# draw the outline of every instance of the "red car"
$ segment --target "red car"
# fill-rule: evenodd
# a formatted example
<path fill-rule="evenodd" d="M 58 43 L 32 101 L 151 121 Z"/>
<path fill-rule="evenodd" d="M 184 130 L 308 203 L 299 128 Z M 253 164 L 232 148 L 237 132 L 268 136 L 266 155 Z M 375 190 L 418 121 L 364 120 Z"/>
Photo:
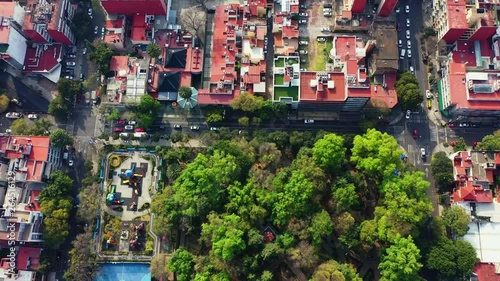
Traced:
<path fill-rule="evenodd" d="M 125 121 L 123 120 L 118 120 L 117 119 L 116 124 L 121 125 L 125 124 Z"/>
<path fill-rule="evenodd" d="M 447 125 L 451 128 L 455 127 L 457 125 L 454 123 L 450 123 Z"/>
<path fill-rule="evenodd" d="M 115 132 L 123 132 L 123 128 L 117 127 L 116 127 L 112 130 Z"/>
<path fill-rule="evenodd" d="M 419 133 L 417 129 L 416 128 L 413 132 L 413 138 L 416 139 L 419 137 Z"/>
<path fill-rule="evenodd" d="M 144 132 L 144 129 L 142 128 L 137 128 L 136 127 L 135 132 Z"/>

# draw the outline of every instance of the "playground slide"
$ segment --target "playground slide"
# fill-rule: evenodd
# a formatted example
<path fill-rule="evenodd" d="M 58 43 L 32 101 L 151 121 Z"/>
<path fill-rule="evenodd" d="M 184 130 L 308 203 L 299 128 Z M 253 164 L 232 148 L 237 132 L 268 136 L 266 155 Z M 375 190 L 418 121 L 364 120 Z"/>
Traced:
<path fill-rule="evenodd" d="M 136 165 L 134 162 L 131 167 L 131 171 L 134 172 L 136 167 Z"/>
<path fill-rule="evenodd" d="M 129 182 L 129 180 L 123 180 L 123 184 L 128 184 Z"/>
<path fill-rule="evenodd" d="M 143 175 L 141 174 L 133 174 L 134 177 L 143 177 Z"/>
<path fill-rule="evenodd" d="M 111 192 L 109 193 L 115 193 L 116 187 L 116 185 L 111 185 Z"/>

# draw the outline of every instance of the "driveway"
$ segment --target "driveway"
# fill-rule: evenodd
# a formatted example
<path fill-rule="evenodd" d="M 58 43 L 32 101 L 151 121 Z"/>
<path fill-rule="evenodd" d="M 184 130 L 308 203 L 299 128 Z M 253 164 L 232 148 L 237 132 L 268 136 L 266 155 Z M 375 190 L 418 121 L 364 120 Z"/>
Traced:
<path fill-rule="evenodd" d="M 308 37 L 310 41 L 315 40 L 319 36 L 332 35 L 330 34 L 326 34 L 321 32 L 321 27 L 331 27 L 333 24 L 333 17 L 325 17 L 323 14 L 323 3 L 319 2 L 315 2 L 308 6 L 307 13 L 309 15 L 308 19 L 307 26 L 300 26 L 299 31 L 300 37 Z"/>

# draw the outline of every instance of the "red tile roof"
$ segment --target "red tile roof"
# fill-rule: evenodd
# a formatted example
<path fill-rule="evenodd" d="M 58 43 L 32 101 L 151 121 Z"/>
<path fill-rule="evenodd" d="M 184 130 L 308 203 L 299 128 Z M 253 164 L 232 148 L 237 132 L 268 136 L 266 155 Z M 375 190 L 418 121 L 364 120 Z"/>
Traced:
<path fill-rule="evenodd" d="M 129 57 L 127 56 L 114 56 L 111 58 L 110 65 L 110 70 L 116 72 L 115 77 L 120 78 L 126 78 L 127 75 L 130 74 L 130 70 L 131 70 L 128 65 L 129 61 Z"/>
<path fill-rule="evenodd" d="M 13 18 L 14 14 L 15 7 L 17 6 L 17 2 L 0 2 L 0 15 L 7 19 L 12 18 Z M 0 43 L 8 43 L 8 40 L 11 28 L 8 26 L 2 26 L 4 25 L 0 26 Z"/>
<path fill-rule="evenodd" d="M 36 199 L 40 196 L 41 191 L 39 190 L 32 190 L 31 192 L 29 201 L 25 209 L 25 210 L 30 211 L 39 211 L 41 210 L 39 200 Z"/>
<path fill-rule="evenodd" d="M 166 1 L 160 0 L 100 0 L 101 4 L 108 14 L 117 14 L 129 16 L 132 16 L 136 14 L 161 15 L 166 15 L 166 11 L 167 9 L 166 5 Z"/>
<path fill-rule="evenodd" d="M 130 39 L 134 41 L 147 41 L 148 39 L 146 36 L 146 30 L 150 29 L 151 28 L 145 21 L 145 14 L 136 14 L 133 16 L 132 23 L 131 34 Z"/>
<path fill-rule="evenodd" d="M 17 255 L 15 259 L 16 265 L 17 270 L 26 270 L 35 271 L 39 265 L 42 248 L 36 248 L 20 247 L 17 252 Z M 1 268 L 7 269 L 10 268 L 10 260 L 7 258 L 3 258 L 1 261 Z M 27 265 L 29 260 L 29 266 Z"/>
<path fill-rule="evenodd" d="M 282 34 L 283 32 L 283 38 L 298 38 L 299 36 L 299 31 L 297 27 L 291 26 L 284 26 L 283 29 Z"/>
<path fill-rule="evenodd" d="M 26 148 L 27 146 L 31 146 L 31 150 L 28 156 L 28 160 L 41 161 L 47 161 L 50 145 L 50 141 L 49 137 L 45 136 L 4 136 L 0 138 L 0 150 L 6 152 L 5 155 L 6 158 L 13 159 L 21 158 L 23 154 L 22 153 L 27 151 Z"/>
<path fill-rule="evenodd" d="M 500 275 L 496 271 L 495 265 L 491 263 L 477 263 L 474 267 L 473 273 L 477 276 L 478 281 L 500 281 Z"/>
<path fill-rule="evenodd" d="M 63 49 L 61 44 L 55 44 L 51 45 L 40 45 L 34 48 L 27 48 L 24 64 L 24 72 L 27 73 L 35 72 L 48 73 L 52 72 L 59 64 L 62 58 Z"/>
<path fill-rule="evenodd" d="M 25 6 L 32 12 L 26 13 L 23 25 L 23 30 L 35 30 L 35 25 L 38 21 L 40 15 L 47 10 L 51 11 L 50 16 L 45 16 L 45 20 L 48 22 L 47 26 L 47 30 L 58 30 L 58 21 L 60 17 L 61 10 L 63 2 L 63 0 L 59 0 L 47 1 L 48 5 L 40 5 L 38 0 L 28 0 Z"/>
<path fill-rule="evenodd" d="M 119 18 L 115 20 L 106 20 L 106 29 L 119 29 L 123 28 L 124 24 L 124 20 L 123 18 Z"/>
<path fill-rule="evenodd" d="M 455 190 L 452 197 L 454 202 L 469 201 L 469 202 L 492 203 L 493 201 L 493 196 L 491 190 L 486 191 L 480 186 L 473 186 L 473 182 L 469 181 L 465 181 L 464 186 L 458 187 Z"/>
<path fill-rule="evenodd" d="M 290 13 L 299 13 L 299 5 L 290 5 Z"/>
<path fill-rule="evenodd" d="M 347 97 L 346 93 L 347 93 L 345 85 L 345 78 L 343 73 L 328 73 L 329 78 L 328 81 L 334 81 L 334 88 L 329 89 L 327 85 L 323 85 L 322 83 L 318 83 L 316 72 L 301 72 L 300 80 L 300 100 L 305 102 L 309 101 L 338 102 L 344 101 Z M 311 86 L 311 83 L 314 83 L 314 87 Z"/>

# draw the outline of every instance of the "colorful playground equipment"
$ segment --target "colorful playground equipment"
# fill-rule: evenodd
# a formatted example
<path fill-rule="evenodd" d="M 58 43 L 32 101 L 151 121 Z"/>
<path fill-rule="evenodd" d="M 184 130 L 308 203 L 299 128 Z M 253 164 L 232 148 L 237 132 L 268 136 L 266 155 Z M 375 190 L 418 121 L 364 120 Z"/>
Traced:
<path fill-rule="evenodd" d="M 124 203 L 124 199 L 120 199 L 120 195 L 119 194 L 114 191 L 116 191 L 116 187 L 115 185 L 111 185 L 111 188 L 110 193 L 107 194 L 106 201 L 107 205 L 120 205 Z"/>
<path fill-rule="evenodd" d="M 123 180 L 123 184 L 127 184 L 131 187 L 133 188 L 134 192 L 135 195 L 139 195 L 139 190 L 141 181 L 144 176 L 145 171 L 144 170 L 142 174 L 138 173 L 135 173 L 136 165 L 134 162 L 131 167 L 131 169 L 127 170 L 119 175 Z"/>

